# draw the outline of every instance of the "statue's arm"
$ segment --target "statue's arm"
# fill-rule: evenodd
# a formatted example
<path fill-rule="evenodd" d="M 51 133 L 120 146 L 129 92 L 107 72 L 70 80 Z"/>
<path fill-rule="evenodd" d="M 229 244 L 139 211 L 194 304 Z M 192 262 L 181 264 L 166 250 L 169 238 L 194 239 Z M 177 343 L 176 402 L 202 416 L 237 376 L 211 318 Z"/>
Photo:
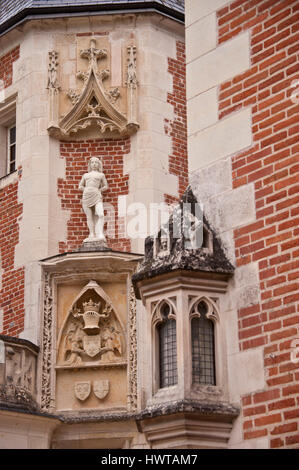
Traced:
<path fill-rule="evenodd" d="M 85 187 L 85 175 L 83 175 L 81 180 L 79 184 L 79 190 L 83 191 Z"/>
<path fill-rule="evenodd" d="M 105 176 L 103 173 L 101 183 L 101 191 L 106 191 L 108 188 L 108 184 Z"/>

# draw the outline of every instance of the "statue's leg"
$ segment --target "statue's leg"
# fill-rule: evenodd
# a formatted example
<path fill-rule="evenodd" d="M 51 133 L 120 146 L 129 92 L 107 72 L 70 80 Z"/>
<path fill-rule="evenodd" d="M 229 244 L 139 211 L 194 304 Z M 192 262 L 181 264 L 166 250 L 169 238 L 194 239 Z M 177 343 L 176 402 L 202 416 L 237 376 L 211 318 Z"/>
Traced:
<path fill-rule="evenodd" d="M 87 224 L 89 231 L 89 237 L 87 238 L 96 238 L 95 229 L 94 217 L 92 212 L 92 208 L 87 207 L 83 207 L 83 209 L 86 215 L 87 219 Z M 86 242 L 89 239 L 85 239 Z"/>
<path fill-rule="evenodd" d="M 103 230 L 104 224 L 104 213 L 103 204 L 104 203 L 100 202 L 96 204 L 95 208 L 95 212 L 98 217 L 98 219 L 96 223 L 95 228 L 96 237 L 101 240 L 106 240 Z"/>

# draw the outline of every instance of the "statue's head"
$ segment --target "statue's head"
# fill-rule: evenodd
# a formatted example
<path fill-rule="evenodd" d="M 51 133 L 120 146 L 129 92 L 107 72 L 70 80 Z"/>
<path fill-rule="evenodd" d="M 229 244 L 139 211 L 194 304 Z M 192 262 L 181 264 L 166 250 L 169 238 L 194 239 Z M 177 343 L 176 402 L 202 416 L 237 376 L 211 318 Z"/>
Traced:
<path fill-rule="evenodd" d="M 102 172 L 102 164 L 101 160 L 97 157 L 91 157 L 88 163 L 88 170 L 89 172 L 93 170 L 93 171 L 97 171 Z"/>

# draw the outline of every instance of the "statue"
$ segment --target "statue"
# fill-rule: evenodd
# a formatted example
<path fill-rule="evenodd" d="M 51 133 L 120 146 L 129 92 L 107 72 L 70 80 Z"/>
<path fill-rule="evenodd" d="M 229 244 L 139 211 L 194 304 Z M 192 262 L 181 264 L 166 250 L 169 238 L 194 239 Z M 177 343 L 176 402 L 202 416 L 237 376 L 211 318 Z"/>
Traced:
<path fill-rule="evenodd" d="M 93 242 L 98 241 L 107 242 L 103 232 L 104 220 L 104 213 L 102 199 L 102 192 L 108 189 L 108 185 L 104 174 L 102 171 L 102 164 L 99 158 L 93 157 L 89 160 L 88 169 L 88 173 L 84 174 L 79 185 L 79 189 L 83 191 L 82 203 L 83 209 L 86 215 L 89 232 L 89 236 L 83 242 Z"/>

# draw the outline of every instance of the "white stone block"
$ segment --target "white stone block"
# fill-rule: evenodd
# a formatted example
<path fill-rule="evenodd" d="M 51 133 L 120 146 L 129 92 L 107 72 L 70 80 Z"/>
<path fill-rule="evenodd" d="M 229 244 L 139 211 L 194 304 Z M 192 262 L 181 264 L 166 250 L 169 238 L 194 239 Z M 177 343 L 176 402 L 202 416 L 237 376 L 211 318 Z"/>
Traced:
<path fill-rule="evenodd" d="M 234 274 L 234 286 L 238 288 L 249 285 L 258 283 L 259 281 L 259 273 L 258 264 L 257 262 L 255 263 L 250 263 L 249 265 L 241 266 L 237 267 Z"/>
<path fill-rule="evenodd" d="M 215 12 L 222 7 L 230 2 L 230 0 L 185 0 L 185 22 L 187 27 L 199 19 L 213 12 Z"/>
<path fill-rule="evenodd" d="M 251 115 L 251 109 L 245 109 L 236 113 L 220 121 L 216 124 L 204 130 L 190 136 L 188 144 L 189 166 L 189 170 L 191 173 L 196 170 L 224 157 L 231 155 L 244 149 L 252 145 Z"/>
<path fill-rule="evenodd" d="M 228 367 L 229 381 L 230 397 L 232 402 L 236 402 L 240 401 L 240 396 L 265 388 L 264 365 L 264 360 L 263 347 L 250 350 L 241 352 L 228 356 Z"/>
<path fill-rule="evenodd" d="M 195 59 L 217 47 L 217 23 L 216 14 L 214 13 L 209 15 L 195 23 L 193 23 L 190 27 L 186 29 L 186 60 L 187 64 L 191 62 Z"/>
<path fill-rule="evenodd" d="M 187 99 L 188 99 L 221 83 L 247 70 L 250 66 L 250 36 L 248 32 L 241 34 L 210 52 L 195 60 L 187 65 Z"/>
<path fill-rule="evenodd" d="M 155 111 L 154 112 L 159 115 L 163 116 L 163 118 L 171 120 L 174 118 L 174 111 L 173 106 L 165 101 L 162 101 L 158 99 L 156 99 L 152 97 L 145 97 L 140 101 L 139 106 L 139 112 L 142 113 L 146 113 L 148 109 L 151 112 Z M 164 127 L 160 130 L 164 129 Z"/>
<path fill-rule="evenodd" d="M 228 356 L 239 352 L 238 322 L 237 310 L 227 310 L 225 303 L 226 303 L 226 298 L 223 301 L 223 307 L 225 311 L 225 315 L 223 315 L 222 320 L 224 323 L 226 339 L 227 349 L 226 353 Z M 225 297 L 231 294 L 227 293 Z"/>
<path fill-rule="evenodd" d="M 114 41 L 111 44 L 111 86 L 113 87 L 117 87 L 122 85 L 122 72 L 121 74 L 122 68 L 122 42 L 123 42 L 121 39 Z"/>
<path fill-rule="evenodd" d="M 187 122 L 188 126 L 188 135 L 191 135 L 214 124 L 218 121 L 218 98 L 217 87 L 215 87 L 190 99 L 187 104 L 188 114 L 188 118 Z"/>
<path fill-rule="evenodd" d="M 221 160 L 206 167 L 201 168 L 193 172 L 190 178 L 190 184 L 192 189 L 198 200 L 205 205 L 207 199 L 209 199 L 227 191 L 232 190 L 232 174 L 231 159 L 229 158 L 225 160 Z"/>
<path fill-rule="evenodd" d="M 252 184 L 238 188 L 237 189 L 230 191 L 210 200 L 205 206 L 207 216 L 211 222 L 212 226 L 220 233 L 233 230 L 238 227 L 255 221 L 256 214 L 255 213 L 255 204 L 254 189 Z"/>

